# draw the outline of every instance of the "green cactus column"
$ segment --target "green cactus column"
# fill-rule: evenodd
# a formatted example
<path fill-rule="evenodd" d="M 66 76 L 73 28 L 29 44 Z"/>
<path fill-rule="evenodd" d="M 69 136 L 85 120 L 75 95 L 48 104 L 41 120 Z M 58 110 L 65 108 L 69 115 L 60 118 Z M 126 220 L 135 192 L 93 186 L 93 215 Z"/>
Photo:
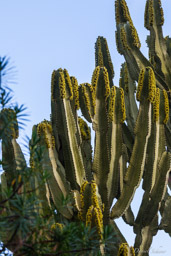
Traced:
<path fill-rule="evenodd" d="M 149 68 L 143 69 L 140 74 L 139 79 L 137 95 L 137 99 L 140 101 L 140 105 L 137 119 L 134 132 L 135 132 L 135 140 L 131 157 L 129 166 L 124 178 L 124 185 L 123 190 L 120 197 L 112 209 L 111 214 L 111 218 L 115 218 L 119 217 L 126 211 L 129 206 L 130 202 L 131 202 L 136 189 L 139 185 L 143 174 L 145 162 L 147 147 L 149 138 L 151 134 L 152 118 L 152 104 L 154 103 L 156 88 L 155 78 L 152 70 L 149 66 Z"/>
<path fill-rule="evenodd" d="M 78 129 L 77 128 L 77 124 L 72 110 L 71 103 L 74 97 L 72 84 L 69 76 L 67 70 L 58 69 L 58 70 L 53 72 L 52 77 L 52 88 L 51 90 L 52 94 L 51 98 L 52 114 L 52 125 L 55 137 L 55 138 L 59 138 L 60 144 L 62 149 L 62 153 L 64 162 L 63 163 L 65 168 L 66 174 L 67 179 L 71 184 L 72 189 L 78 189 L 78 187 L 82 185 L 86 177 L 86 175 L 82 157 L 80 145 L 78 144 L 77 133 Z"/>

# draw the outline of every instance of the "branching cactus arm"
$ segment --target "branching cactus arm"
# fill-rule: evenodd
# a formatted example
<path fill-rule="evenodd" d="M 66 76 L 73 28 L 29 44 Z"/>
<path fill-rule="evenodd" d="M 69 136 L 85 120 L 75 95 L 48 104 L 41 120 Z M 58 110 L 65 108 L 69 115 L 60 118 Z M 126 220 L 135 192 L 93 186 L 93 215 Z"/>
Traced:
<path fill-rule="evenodd" d="M 166 83 L 169 89 L 171 89 L 170 85 L 171 83 L 171 68 L 170 70 L 171 62 L 170 57 L 167 50 L 167 37 L 166 39 L 163 37 L 162 26 L 164 23 L 164 16 L 163 11 L 160 0 L 157 1 L 153 0 L 147 0 L 146 2 L 145 17 L 145 26 L 149 31 L 150 29 L 150 36 L 148 36 L 147 41 L 148 42 L 150 59 L 156 71 L 163 79 Z"/>
<path fill-rule="evenodd" d="M 107 40 L 103 37 L 101 37 L 99 36 L 96 41 L 95 46 L 95 61 L 96 66 L 105 67 L 107 70 L 109 75 L 110 87 L 112 87 L 113 86 L 114 70 L 110 54 L 108 47 Z"/>
<path fill-rule="evenodd" d="M 147 60 L 141 52 L 140 49 L 141 44 L 136 30 L 134 26 L 125 0 L 116 0 L 115 3 L 115 9 L 116 25 L 117 29 L 116 34 L 116 42 L 118 50 L 119 53 L 124 55 L 124 57 L 127 63 L 129 72 L 132 79 L 138 81 L 138 78 L 140 70 L 144 68 L 149 66 L 153 68 L 151 63 Z M 156 80 L 158 87 L 167 89 L 168 87 L 164 79 L 155 72 Z"/>
<path fill-rule="evenodd" d="M 78 141 L 76 135 L 78 130 L 77 128 L 77 124 L 74 117 L 72 110 L 70 101 L 74 100 L 73 99 L 73 90 L 71 81 L 67 71 L 65 70 L 59 69 L 53 72 L 52 77 L 52 120 L 52 124 L 53 130 L 58 132 L 58 134 L 61 144 L 64 160 L 64 164 L 66 172 L 67 179 L 70 181 L 72 189 L 77 189 L 83 183 L 86 176 L 82 158 L 81 153 L 80 145 L 78 145 Z"/>
<path fill-rule="evenodd" d="M 140 106 L 135 128 L 135 140 L 129 166 L 124 179 L 124 187 L 120 197 L 112 209 L 111 218 L 115 218 L 121 216 L 127 209 L 131 201 L 137 187 L 138 187 L 142 177 L 144 169 L 146 155 L 148 140 L 150 136 L 151 132 L 152 114 L 152 103 L 154 103 L 155 93 L 156 87 L 154 73 L 150 67 L 141 71 L 138 86 L 137 97 L 140 101 Z"/>
<path fill-rule="evenodd" d="M 136 105 L 135 96 L 136 86 L 134 81 L 131 78 L 129 74 L 128 68 L 126 63 L 124 63 L 121 68 L 119 86 L 124 89 L 124 94 L 126 114 L 126 119 L 129 129 L 133 135 L 133 132 L 137 116 L 138 112 L 137 103 Z"/>
<path fill-rule="evenodd" d="M 118 88 L 114 86 L 111 89 L 109 101 L 109 108 L 108 112 L 110 124 L 109 132 L 110 136 L 110 170 L 108 176 L 107 183 L 109 202 L 110 206 L 111 206 L 114 198 L 118 198 L 121 190 L 122 190 L 121 186 L 124 186 L 120 184 L 123 182 L 124 171 L 124 168 L 126 164 L 125 158 L 123 156 L 123 150 L 124 144 L 123 146 L 122 129 L 122 125 L 125 119 L 126 115 L 125 111 L 124 92 L 122 88 Z"/>
<path fill-rule="evenodd" d="M 102 202 L 105 203 L 105 224 L 108 217 L 109 211 L 107 191 L 107 176 L 109 172 L 109 146 L 108 125 L 109 121 L 108 120 L 107 106 L 107 102 L 110 92 L 110 87 L 107 69 L 104 67 L 96 67 L 96 68 L 93 74 L 92 81 L 92 86 L 95 93 L 95 109 L 94 114 L 92 117 L 93 128 L 95 132 L 95 143 L 94 156 L 92 168 L 94 175 L 94 177 L 99 189 L 99 192 L 102 198 Z"/>
<path fill-rule="evenodd" d="M 48 174 L 50 176 L 47 178 L 46 191 L 46 195 L 51 194 L 52 196 L 53 201 L 58 211 L 64 216 L 69 219 L 72 217 L 72 212 L 71 205 L 64 205 L 63 202 L 67 197 L 70 193 L 70 187 L 68 182 L 67 182 L 64 169 L 58 158 L 58 156 L 55 147 L 54 137 L 53 137 L 51 124 L 47 121 L 44 121 L 38 125 L 36 131 L 38 135 L 40 141 L 39 143 L 39 147 L 41 147 L 42 154 L 41 159 L 41 168 L 43 172 Z M 46 203 L 50 201 L 47 197 L 46 202 Z M 49 194 L 48 188 L 51 192 Z M 33 164 L 34 166 L 34 161 Z"/>

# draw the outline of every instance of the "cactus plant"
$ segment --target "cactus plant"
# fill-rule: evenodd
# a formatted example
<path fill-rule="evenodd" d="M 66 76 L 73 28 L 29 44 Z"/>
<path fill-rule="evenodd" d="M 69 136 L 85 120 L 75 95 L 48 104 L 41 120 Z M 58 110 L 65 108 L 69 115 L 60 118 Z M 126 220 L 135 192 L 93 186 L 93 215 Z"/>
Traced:
<path fill-rule="evenodd" d="M 4 171 L 1 180 L 1 199 L 7 202 L 8 211 L 12 213 L 13 209 L 5 196 L 5 191 L 12 186 L 15 191 L 14 184 L 20 175 L 29 170 L 35 174 L 34 179 L 21 184 L 21 192 L 36 188 L 36 194 L 39 201 L 39 207 L 34 209 L 44 218 L 50 215 L 50 222 L 61 230 L 66 221 L 84 222 L 89 229 L 95 228 L 99 242 L 99 249 L 104 256 L 107 245 L 103 244 L 105 225 L 111 225 L 119 238 L 116 247 L 109 246 L 111 254 L 126 255 L 147 255 L 154 235 L 161 229 L 171 235 L 170 209 L 171 203 L 170 196 L 167 191 L 167 183 L 170 188 L 171 156 L 171 121 L 170 117 L 171 99 L 170 82 L 171 78 L 170 61 L 170 37 L 163 38 L 162 29 L 164 18 L 160 0 L 147 0 L 145 11 L 145 26 L 150 32 L 147 41 L 149 49 L 149 61 L 140 51 L 141 44 L 132 20 L 125 0 L 115 0 L 116 28 L 116 41 L 118 52 L 124 56 L 125 62 L 121 68 L 119 87 L 113 84 L 114 71 L 106 39 L 98 36 L 95 46 L 95 69 L 92 76 L 91 84 L 85 83 L 78 85 L 77 79 L 69 74 L 67 70 L 60 68 L 52 72 L 51 93 L 51 119 L 34 126 L 30 145 L 30 167 L 27 167 L 23 154 L 16 140 L 18 133 L 17 121 L 15 117 L 15 112 L 10 109 L 4 109 L 0 115 L 2 147 L 2 164 Z M 126 223 L 133 226 L 136 237 L 134 247 L 137 251 L 130 247 L 116 225 L 115 219 L 122 216 Z M 135 218 L 131 208 L 131 202 L 140 183 L 142 179 L 144 194 L 138 214 Z M 92 155 L 91 136 L 90 122 L 95 133 L 94 151 Z M 55 219 L 52 213 L 54 209 L 60 223 L 55 224 Z M 47 174 L 45 181 L 40 187 L 43 174 Z M 158 222 L 159 210 L 162 216 L 160 226 Z M 84 119 L 78 116 L 80 107 Z M 6 241 L 7 237 L 2 236 L 2 240 Z M 117 200 L 113 206 L 113 199 Z"/>

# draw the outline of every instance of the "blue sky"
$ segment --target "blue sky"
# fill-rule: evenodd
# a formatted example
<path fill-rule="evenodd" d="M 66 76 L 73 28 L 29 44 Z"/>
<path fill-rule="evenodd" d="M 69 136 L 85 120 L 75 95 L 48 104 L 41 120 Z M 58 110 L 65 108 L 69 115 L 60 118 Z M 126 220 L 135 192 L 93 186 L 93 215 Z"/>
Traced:
<path fill-rule="evenodd" d="M 28 108 L 30 122 L 27 125 L 25 133 L 31 137 L 31 130 L 33 125 L 38 123 L 45 119 L 49 119 L 50 111 L 50 88 L 52 71 L 61 67 L 67 69 L 69 74 L 77 78 L 79 83 L 90 82 L 95 63 L 94 58 L 94 46 L 96 39 L 99 35 L 106 37 L 108 43 L 114 66 L 115 73 L 114 84 L 118 85 L 120 66 L 124 59 L 120 56 L 116 50 L 115 41 L 115 28 L 114 5 L 114 0 L 51 0 L 0 0 L 1 18 L 1 29 L 0 56 L 6 55 L 10 56 L 17 70 L 17 84 L 13 88 L 15 92 L 16 99 L 20 104 L 24 103 Z M 142 45 L 142 50 L 146 57 L 148 53 L 145 42 L 148 32 L 144 27 L 144 14 L 145 0 L 127 0 L 128 6 L 135 26 L 136 26 Z M 151 255 L 162 255 L 154 252 L 161 246 L 166 251 L 164 255 L 168 256 L 171 249 L 171 245 L 169 236 L 163 232 L 159 232 L 158 236 L 154 238 L 151 251 Z M 171 25 L 169 18 L 171 7 L 171 1 L 167 0 L 162 1 L 165 15 L 164 36 L 168 35 Z M 120 227 L 128 241 L 130 245 L 134 243 L 134 238 L 132 229 L 118 222 Z M 134 210 L 138 209 L 139 201 L 141 197 L 141 192 L 138 192 L 136 198 L 134 205 Z"/>

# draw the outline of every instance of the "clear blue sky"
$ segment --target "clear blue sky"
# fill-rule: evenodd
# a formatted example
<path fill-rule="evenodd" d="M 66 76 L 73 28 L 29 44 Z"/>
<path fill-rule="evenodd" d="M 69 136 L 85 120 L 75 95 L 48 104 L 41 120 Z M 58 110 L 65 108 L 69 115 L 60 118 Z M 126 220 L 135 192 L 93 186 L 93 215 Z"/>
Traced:
<path fill-rule="evenodd" d="M 13 88 L 18 102 L 26 105 L 30 114 L 30 121 L 26 130 L 26 134 L 31 136 L 31 130 L 33 125 L 38 123 L 45 119 L 49 119 L 50 111 L 50 94 L 51 74 L 53 70 L 60 67 L 68 69 L 69 73 L 77 78 L 79 83 L 86 82 L 90 82 L 95 63 L 94 58 L 94 43 L 99 35 L 106 37 L 107 39 L 113 62 L 115 71 L 114 82 L 117 86 L 120 72 L 120 65 L 123 61 L 123 57 L 117 53 L 115 43 L 115 28 L 114 5 L 114 0 L 27 0 L 0 0 L 1 31 L 0 50 L 0 56 L 6 55 L 10 56 L 17 69 L 17 84 Z M 142 50 L 147 57 L 147 50 L 145 41 L 148 32 L 144 27 L 144 14 L 145 0 L 126 0 L 134 23 L 138 31 L 142 45 Z M 171 247 L 171 240 L 169 236 L 163 232 L 159 232 L 153 242 L 150 255 L 170 255 Z M 171 9 L 171 1 L 167 0 L 162 1 L 165 15 L 164 36 L 168 35 L 171 25 L 169 18 Z M 131 246 L 134 242 L 134 236 L 131 228 L 125 226 L 119 221 L 119 226 Z M 133 208 L 137 211 L 139 203 L 141 199 L 141 192 L 138 192 Z M 154 253 L 157 249 L 166 251 L 164 253 Z"/>

